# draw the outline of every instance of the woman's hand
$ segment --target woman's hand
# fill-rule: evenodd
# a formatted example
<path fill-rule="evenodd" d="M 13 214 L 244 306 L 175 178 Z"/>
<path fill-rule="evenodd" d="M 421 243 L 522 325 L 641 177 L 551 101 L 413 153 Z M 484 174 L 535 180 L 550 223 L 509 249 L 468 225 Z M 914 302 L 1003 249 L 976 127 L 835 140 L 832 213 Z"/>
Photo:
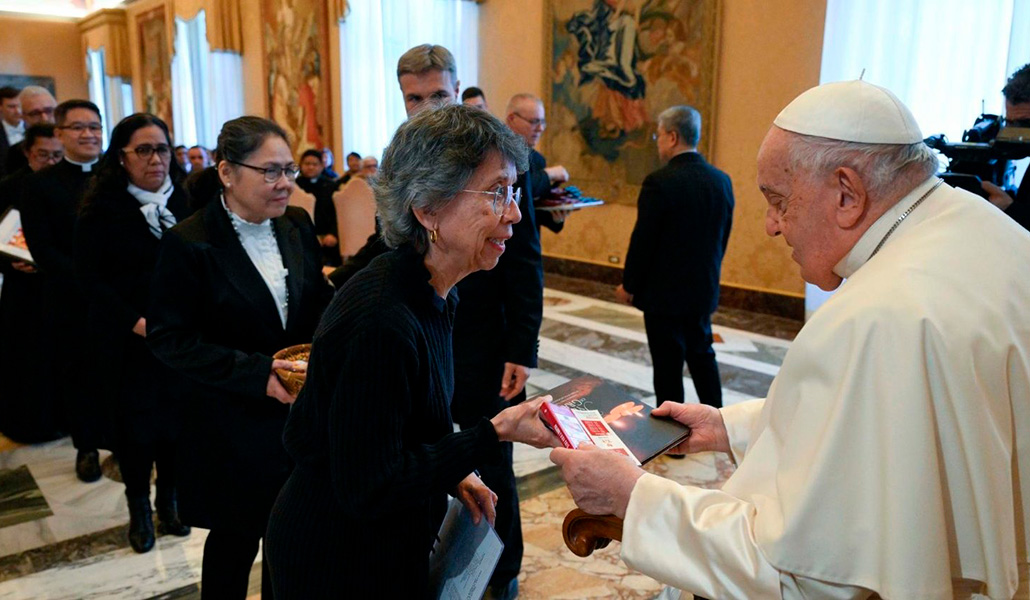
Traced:
<path fill-rule="evenodd" d="M 550 401 L 552 396 L 543 396 L 508 408 L 501 412 L 491 420 L 500 441 L 518 441 L 538 448 L 557 447 L 561 446 L 559 439 L 545 426 L 539 415 L 539 407 L 545 401 Z"/>
<path fill-rule="evenodd" d="M 282 384 L 276 373 L 276 369 L 283 369 L 293 371 L 306 370 L 306 364 L 302 361 L 291 361 L 275 359 L 272 364 L 271 371 L 266 387 L 266 395 L 279 401 L 284 404 L 292 405 L 296 400 L 296 396 L 291 395 Z M 297 367 L 303 363 L 303 368 Z"/>
<path fill-rule="evenodd" d="M 146 338 L 146 320 L 144 317 L 140 317 L 133 327 L 132 332 L 137 335 Z"/>
<path fill-rule="evenodd" d="M 479 524 L 482 517 L 485 513 L 487 521 L 494 526 L 496 515 L 496 505 L 498 496 L 485 485 L 477 475 L 470 474 L 458 484 L 453 494 L 469 511 L 475 524 Z"/>
<path fill-rule="evenodd" d="M 682 454 L 709 451 L 731 452 L 727 431 L 721 412 L 714 407 L 702 404 L 687 404 L 667 401 L 650 413 L 656 417 L 669 417 L 676 421 L 689 427 L 691 431 L 688 438 L 675 447 L 668 450 L 669 454 Z"/>

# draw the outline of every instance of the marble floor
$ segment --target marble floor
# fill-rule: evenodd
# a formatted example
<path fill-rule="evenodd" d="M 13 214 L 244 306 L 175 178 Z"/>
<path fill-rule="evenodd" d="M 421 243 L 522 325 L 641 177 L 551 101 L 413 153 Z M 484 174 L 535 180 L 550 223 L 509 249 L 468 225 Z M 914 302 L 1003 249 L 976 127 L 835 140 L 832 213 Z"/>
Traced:
<path fill-rule="evenodd" d="M 130 549 L 126 540 L 127 512 L 122 485 L 111 477 L 111 467 L 97 484 L 81 484 L 74 476 L 75 451 L 68 439 L 35 446 L 20 446 L 0 437 L 0 600 L 117 599 L 198 598 L 202 554 L 206 531 L 196 528 L 188 538 L 160 537 L 154 550 L 141 556 Z M 586 283 L 548 277 L 538 367 L 532 373 L 527 388 L 532 396 L 584 374 L 599 375 L 645 403 L 654 404 L 650 360 L 640 312 L 602 299 L 604 290 Z M 521 598 L 654 598 L 662 588 L 656 581 L 630 570 L 619 561 L 617 542 L 587 559 L 576 558 L 562 543 L 561 522 L 574 504 L 545 452 L 517 445 L 515 459 L 522 508 L 525 557 L 520 580 Z M 712 321 L 726 405 L 765 395 L 799 324 L 736 311 L 720 311 Z M 733 470 L 725 456 L 700 455 L 681 460 L 657 459 L 647 469 L 685 484 L 717 487 Z M 251 577 L 251 598 L 260 598 L 260 567 L 257 563 Z M 689 402 L 697 400 L 687 372 L 683 378 Z M 743 324 L 754 331 L 733 327 Z"/>

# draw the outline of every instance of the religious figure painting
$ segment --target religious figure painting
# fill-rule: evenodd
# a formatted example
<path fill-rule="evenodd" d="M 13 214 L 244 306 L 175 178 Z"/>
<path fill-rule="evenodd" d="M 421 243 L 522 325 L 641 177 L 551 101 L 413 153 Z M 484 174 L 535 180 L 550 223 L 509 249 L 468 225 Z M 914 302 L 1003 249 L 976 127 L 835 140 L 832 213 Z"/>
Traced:
<path fill-rule="evenodd" d="M 308 149 L 320 149 L 331 143 L 330 95 L 327 39 L 328 35 L 327 3 L 318 0 L 261 0 L 265 65 L 265 81 L 270 117 L 287 131 L 296 157 Z"/>
<path fill-rule="evenodd" d="M 709 147 L 712 115 L 716 41 L 719 0 L 550 0 L 545 31 L 550 31 L 550 51 L 545 54 L 548 128 L 545 152 L 550 163 L 565 165 L 585 192 L 614 203 L 633 204 L 644 177 L 660 165 L 653 141 L 658 114 L 671 105 L 688 104 L 698 109 L 703 116 L 702 152 Z"/>
<path fill-rule="evenodd" d="M 167 19 L 164 6 L 140 14 L 137 19 L 140 43 L 142 79 L 143 110 L 159 117 L 174 129 L 172 103 L 171 58 Z"/>

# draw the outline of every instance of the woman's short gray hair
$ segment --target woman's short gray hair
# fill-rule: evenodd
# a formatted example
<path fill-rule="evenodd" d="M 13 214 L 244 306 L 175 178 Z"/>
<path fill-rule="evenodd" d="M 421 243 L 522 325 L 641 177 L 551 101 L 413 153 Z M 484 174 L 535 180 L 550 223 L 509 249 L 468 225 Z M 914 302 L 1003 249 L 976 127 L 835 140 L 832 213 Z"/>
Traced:
<path fill-rule="evenodd" d="M 861 177 L 874 201 L 889 198 L 891 194 L 891 186 L 900 178 L 914 177 L 925 179 L 936 173 L 940 165 L 938 158 L 924 142 L 909 144 L 873 144 L 843 141 L 808 135 L 792 134 L 788 152 L 791 171 L 807 172 L 817 177 L 829 174 L 839 167 L 847 167 L 855 170 Z"/>
<path fill-rule="evenodd" d="M 392 249 L 409 243 L 422 255 L 429 249 L 428 233 L 414 215 L 414 208 L 432 212 L 439 210 L 455 198 L 466 187 L 476 169 L 481 166 L 491 152 L 498 152 L 504 162 L 514 164 L 520 174 L 528 168 L 528 149 L 524 141 L 490 113 L 473 107 L 457 104 L 424 111 L 402 124 L 384 153 L 378 174 L 370 180 L 376 199 L 379 223 L 385 243 Z"/>

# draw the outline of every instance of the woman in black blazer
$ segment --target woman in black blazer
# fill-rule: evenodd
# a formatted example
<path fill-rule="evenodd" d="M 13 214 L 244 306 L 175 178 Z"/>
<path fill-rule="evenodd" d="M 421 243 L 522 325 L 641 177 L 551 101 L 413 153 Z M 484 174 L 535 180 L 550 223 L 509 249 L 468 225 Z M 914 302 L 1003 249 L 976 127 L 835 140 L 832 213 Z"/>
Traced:
<path fill-rule="evenodd" d="M 147 552 L 155 545 L 149 493 L 152 467 L 156 464 L 159 473 L 156 503 L 161 532 L 184 536 L 191 530 L 179 521 L 176 506 L 176 475 L 174 452 L 180 413 L 167 391 L 168 370 L 154 358 L 145 341 L 150 289 L 160 240 L 166 230 L 188 215 L 186 196 L 179 185 L 185 174 L 171 158 L 170 136 L 166 124 L 154 115 L 138 113 L 122 120 L 112 131 L 110 145 L 84 195 L 74 239 L 75 274 L 85 295 L 89 343 L 93 345 L 89 356 L 104 387 L 103 397 L 110 399 L 116 434 L 116 445 L 130 513 L 129 541 L 135 552 Z"/>
<path fill-rule="evenodd" d="M 246 598 L 250 570 L 274 500 L 293 467 L 282 445 L 283 427 L 293 401 L 272 370 L 284 362 L 271 359 L 274 352 L 291 345 L 310 342 L 321 314 L 333 294 L 321 271 L 321 251 L 310 219 L 304 210 L 286 206 L 298 172 L 283 130 L 273 122 L 255 117 L 242 117 L 225 123 L 218 138 L 218 174 L 223 190 L 194 215 L 175 227 L 164 237 L 154 279 L 147 341 L 158 358 L 181 375 L 179 396 L 186 409 L 180 441 L 180 509 L 183 522 L 211 530 L 205 544 L 201 587 L 203 598 Z M 263 576 L 262 596 L 271 598 L 271 586 Z"/>

